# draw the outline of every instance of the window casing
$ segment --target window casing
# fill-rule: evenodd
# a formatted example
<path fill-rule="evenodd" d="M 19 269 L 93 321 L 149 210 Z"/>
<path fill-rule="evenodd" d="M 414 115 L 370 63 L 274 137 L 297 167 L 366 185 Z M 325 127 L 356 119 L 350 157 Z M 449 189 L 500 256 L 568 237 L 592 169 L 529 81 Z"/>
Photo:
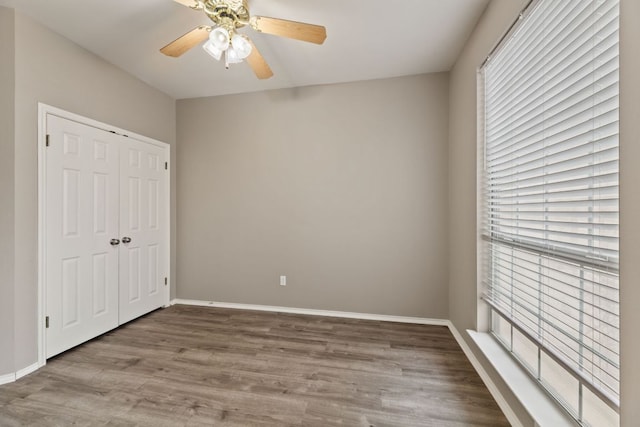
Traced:
<path fill-rule="evenodd" d="M 491 331 L 544 387 L 583 425 L 617 425 L 619 400 L 618 183 L 618 0 L 538 0 L 529 5 L 516 25 L 481 68 L 481 116 L 483 166 L 480 170 L 482 282 L 485 300 L 492 309 Z"/>

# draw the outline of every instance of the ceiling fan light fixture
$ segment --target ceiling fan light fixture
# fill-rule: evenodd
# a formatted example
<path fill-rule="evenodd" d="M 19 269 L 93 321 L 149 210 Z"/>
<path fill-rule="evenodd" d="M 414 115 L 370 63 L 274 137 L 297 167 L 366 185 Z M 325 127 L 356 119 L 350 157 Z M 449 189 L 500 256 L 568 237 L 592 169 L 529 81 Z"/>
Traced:
<path fill-rule="evenodd" d="M 234 53 L 240 60 L 240 61 L 246 58 L 250 55 L 252 50 L 252 46 L 250 42 L 246 36 L 239 34 L 234 34 L 231 40 L 232 50 L 233 48 Z"/>
<path fill-rule="evenodd" d="M 212 21 L 214 25 L 201 25 L 197 27 L 160 49 L 161 53 L 171 57 L 178 57 L 202 42 L 204 50 L 217 60 L 224 60 L 225 66 L 229 69 L 229 64 L 246 61 L 259 79 L 267 79 L 273 76 L 273 72 L 257 48 L 249 38 L 242 34 L 237 34 L 237 30 L 244 27 L 248 27 L 259 33 L 264 33 L 317 44 L 323 44 L 326 38 L 326 27 L 302 22 L 259 16 L 250 16 L 248 5 L 249 0 L 173 0 L 181 4 L 203 12 Z"/>
<path fill-rule="evenodd" d="M 219 61 L 221 58 L 223 51 L 217 48 L 211 40 L 207 40 L 202 46 L 205 51 L 215 59 Z"/>
<path fill-rule="evenodd" d="M 224 51 L 229 48 L 230 42 L 230 36 L 228 30 L 222 27 L 217 27 L 211 31 L 209 35 L 209 40 L 217 50 Z"/>
<path fill-rule="evenodd" d="M 242 62 L 244 58 L 241 58 L 238 53 L 237 50 L 232 47 L 230 47 L 226 52 L 226 62 L 229 64 L 233 64 L 240 63 Z"/>

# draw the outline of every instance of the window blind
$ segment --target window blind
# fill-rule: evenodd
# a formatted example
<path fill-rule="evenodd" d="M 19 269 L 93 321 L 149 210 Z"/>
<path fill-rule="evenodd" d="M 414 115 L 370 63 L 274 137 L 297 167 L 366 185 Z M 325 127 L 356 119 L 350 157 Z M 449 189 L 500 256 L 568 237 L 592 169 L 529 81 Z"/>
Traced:
<path fill-rule="evenodd" d="M 617 406 L 619 400 L 618 169 L 618 50 L 619 0 L 584 0 L 550 1 L 540 0 L 528 9 L 527 14 L 482 67 L 484 119 L 483 123 L 484 159 L 483 181 L 481 185 L 485 300 L 501 315 L 518 327 L 611 405 Z"/>

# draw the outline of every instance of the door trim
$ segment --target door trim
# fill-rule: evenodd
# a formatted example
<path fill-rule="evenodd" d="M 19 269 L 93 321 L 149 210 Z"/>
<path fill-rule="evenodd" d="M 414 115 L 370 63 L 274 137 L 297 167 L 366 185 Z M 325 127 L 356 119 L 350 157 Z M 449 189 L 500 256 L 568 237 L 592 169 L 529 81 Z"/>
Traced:
<path fill-rule="evenodd" d="M 167 162 L 171 164 L 169 144 L 73 113 L 42 103 L 38 103 L 38 146 L 37 150 L 38 176 L 38 274 L 37 311 L 38 329 L 37 340 L 38 368 L 46 365 L 46 335 L 45 328 L 46 306 L 46 212 L 46 146 L 47 116 L 51 115 L 100 129 L 109 132 L 120 134 L 139 141 L 162 147 L 165 151 Z M 171 193 L 171 169 L 168 169 L 165 175 L 165 183 L 167 195 L 164 208 L 167 216 L 165 259 L 168 283 L 165 289 L 164 302 L 165 306 L 170 306 L 171 272 L 171 211 L 170 207 Z"/>

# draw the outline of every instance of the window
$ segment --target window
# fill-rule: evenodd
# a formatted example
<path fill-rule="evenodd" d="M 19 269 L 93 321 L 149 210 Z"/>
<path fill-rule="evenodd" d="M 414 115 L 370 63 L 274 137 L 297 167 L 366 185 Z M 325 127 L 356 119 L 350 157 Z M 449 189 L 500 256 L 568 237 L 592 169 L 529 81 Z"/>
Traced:
<path fill-rule="evenodd" d="M 618 425 L 619 387 L 618 194 L 618 0 L 534 0 L 481 68 L 483 117 L 481 121 L 483 165 L 481 172 L 483 298 L 491 306 L 493 334 L 546 390 L 554 397 L 582 424 L 597 426 Z"/>

